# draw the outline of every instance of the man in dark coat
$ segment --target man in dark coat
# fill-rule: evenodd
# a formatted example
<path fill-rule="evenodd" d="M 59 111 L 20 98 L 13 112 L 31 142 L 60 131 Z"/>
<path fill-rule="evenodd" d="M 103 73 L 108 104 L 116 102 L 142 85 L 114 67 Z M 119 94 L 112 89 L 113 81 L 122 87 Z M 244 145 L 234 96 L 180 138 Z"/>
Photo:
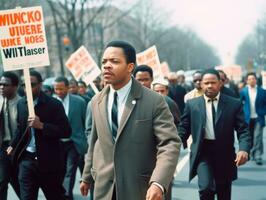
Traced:
<path fill-rule="evenodd" d="M 60 138 L 70 137 L 71 129 L 64 111 L 63 105 L 59 101 L 52 97 L 48 96 L 43 92 L 41 91 L 42 83 L 42 76 L 36 71 L 31 71 L 30 76 L 34 103 L 35 117 L 28 117 L 28 111 L 27 102 L 25 97 L 18 102 L 18 129 L 16 135 L 7 151 L 10 155 L 15 148 L 14 154 L 17 155 L 17 159 L 19 171 L 18 177 L 20 186 L 20 200 L 36 199 L 37 200 L 39 187 L 42 189 L 46 199 L 52 200 L 56 199 L 60 200 L 63 199 L 64 190 L 62 186 L 61 171 L 62 170 L 61 159 L 61 155 L 59 142 Z"/>
<path fill-rule="evenodd" d="M 220 90 L 221 85 L 219 73 L 215 69 L 210 69 L 203 72 L 202 79 L 202 87 L 204 92 L 203 96 L 196 98 L 187 101 L 184 113 L 181 118 L 181 122 L 179 128 L 179 135 L 183 142 L 185 148 L 186 146 L 186 141 L 191 133 L 193 141 L 191 147 L 189 180 L 198 175 L 199 194 L 201 200 L 213 200 L 216 193 L 219 200 L 231 200 L 231 182 L 237 178 L 237 167 L 244 164 L 248 159 L 248 155 L 251 145 L 251 141 L 248 127 L 244 119 L 244 115 L 241 102 L 238 99 L 230 97 L 221 93 Z M 239 143 L 239 150 L 236 155 L 234 145 L 234 130 L 236 131 Z"/>

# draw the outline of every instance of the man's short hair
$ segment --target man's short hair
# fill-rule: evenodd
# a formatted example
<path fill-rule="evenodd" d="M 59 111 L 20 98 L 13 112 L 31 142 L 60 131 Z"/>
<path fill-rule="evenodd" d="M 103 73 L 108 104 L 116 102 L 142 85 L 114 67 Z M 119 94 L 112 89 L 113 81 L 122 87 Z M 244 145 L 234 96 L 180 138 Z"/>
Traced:
<path fill-rule="evenodd" d="M 256 80 L 257 78 L 256 73 L 254 72 L 249 72 L 248 74 L 247 72 L 246 79 L 250 76 L 254 76 Z"/>
<path fill-rule="evenodd" d="M 193 75 L 194 76 L 196 74 L 200 74 L 202 77 L 202 73 L 204 72 L 198 70 L 194 72 Z"/>
<path fill-rule="evenodd" d="M 136 67 L 133 72 L 133 76 L 136 77 L 136 74 L 139 72 L 148 72 L 153 80 L 153 72 L 152 68 L 147 65 L 140 65 Z"/>
<path fill-rule="evenodd" d="M 11 82 L 12 85 L 17 87 L 19 83 L 19 79 L 17 75 L 13 72 L 9 71 L 5 72 L 2 74 L 2 77 L 8 78 L 12 81 Z"/>
<path fill-rule="evenodd" d="M 42 83 L 43 81 L 42 77 L 40 73 L 34 70 L 31 70 L 30 72 L 30 76 L 32 76 L 36 77 L 36 78 L 38 82 L 38 83 Z"/>
<path fill-rule="evenodd" d="M 72 79 L 69 80 L 69 84 L 78 86 L 78 81 L 76 81 L 76 80 L 72 78 Z"/>
<path fill-rule="evenodd" d="M 224 74 L 225 79 L 227 79 L 227 77 L 226 73 L 222 70 L 217 70 L 219 73 Z"/>
<path fill-rule="evenodd" d="M 64 82 L 65 86 L 69 86 L 69 82 L 67 78 L 63 76 L 61 76 L 57 77 L 54 81 L 55 83 Z"/>
<path fill-rule="evenodd" d="M 208 74 L 212 74 L 216 76 L 217 76 L 218 80 L 220 80 L 220 76 L 218 71 L 215 69 L 212 68 L 204 70 L 202 74 L 202 79 L 204 76 L 204 75 Z"/>
<path fill-rule="evenodd" d="M 84 81 L 80 80 L 78 81 L 78 85 L 83 85 L 81 86 L 87 87 L 86 83 Z"/>
<path fill-rule="evenodd" d="M 136 64 L 136 52 L 134 47 L 130 44 L 124 41 L 120 41 L 118 40 L 116 41 L 112 41 L 107 44 L 105 49 L 109 47 L 115 47 L 122 48 L 125 56 L 126 58 L 127 64 L 132 63 Z"/>

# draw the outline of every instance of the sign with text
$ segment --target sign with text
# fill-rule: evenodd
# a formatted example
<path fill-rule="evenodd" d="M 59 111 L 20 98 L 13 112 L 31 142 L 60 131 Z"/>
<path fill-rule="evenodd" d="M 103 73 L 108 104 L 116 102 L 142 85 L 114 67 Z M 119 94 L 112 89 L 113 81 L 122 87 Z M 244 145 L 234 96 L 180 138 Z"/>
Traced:
<path fill-rule="evenodd" d="M 170 69 L 168 63 L 166 62 L 162 62 L 161 65 L 161 70 L 163 77 L 168 77 L 169 72 L 170 74 Z"/>
<path fill-rule="evenodd" d="M 39 6 L 37 7 L 21 8 L 9 10 L 0 11 L 0 48 L 1 56 L 4 68 L 4 71 L 8 71 L 22 69 L 26 68 L 46 66 L 50 65 L 48 50 L 45 32 L 43 12 L 41 7 Z"/>
<path fill-rule="evenodd" d="M 154 79 L 158 78 L 162 75 L 161 70 L 161 65 L 159 59 L 158 53 L 155 45 L 151 47 L 142 52 L 137 54 L 136 57 L 138 66 L 139 65 L 146 65 L 150 66 L 153 70 L 153 73 Z"/>
<path fill-rule="evenodd" d="M 82 79 L 87 85 L 92 83 L 94 79 L 100 75 L 101 73 L 101 71 L 87 50 L 84 46 L 82 46 L 74 52 L 67 61 L 66 64 L 67 67 L 70 71 L 76 80 L 78 80 Z"/>

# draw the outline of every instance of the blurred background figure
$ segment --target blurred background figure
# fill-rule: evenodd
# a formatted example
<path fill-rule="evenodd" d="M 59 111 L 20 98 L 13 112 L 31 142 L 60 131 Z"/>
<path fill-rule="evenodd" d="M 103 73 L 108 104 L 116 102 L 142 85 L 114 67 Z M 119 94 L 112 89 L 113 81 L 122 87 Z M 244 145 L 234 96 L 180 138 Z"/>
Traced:
<path fill-rule="evenodd" d="M 79 81 L 78 82 L 78 93 L 86 102 L 87 104 L 90 100 L 90 99 L 87 94 L 87 87 L 85 82 L 81 80 Z"/>
<path fill-rule="evenodd" d="M 240 99 L 243 103 L 244 106 L 245 120 L 249 125 L 249 128 L 251 136 L 252 146 L 250 154 L 251 159 L 255 161 L 257 165 L 261 165 L 263 164 L 262 160 L 263 150 L 263 127 L 265 126 L 266 104 L 266 90 L 263 89 L 257 85 L 257 78 L 255 73 L 248 73 L 246 77 L 246 81 L 247 85 L 241 92 L 240 95 Z"/>
<path fill-rule="evenodd" d="M 157 79 L 152 82 L 152 87 L 154 91 L 164 96 L 164 98 L 174 118 L 174 122 L 176 126 L 178 125 L 180 118 L 180 111 L 176 103 L 169 97 L 168 96 L 169 88 L 169 84 L 168 80 L 161 78 L 159 79 Z"/>
<path fill-rule="evenodd" d="M 193 77 L 194 89 L 187 93 L 184 98 L 184 101 L 186 104 L 187 100 L 198 97 L 203 95 L 204 93 L 201 87 L 202 76 L 202 72 L 198 71 L 196 71 L 193 75 Z"/>
<path fill-rule="evenodd" d="M 179 70 L 179 72 L 178 70 L 176 74 L 177 76 L 177 84 L 183 87 L 186 91 L 187 92 L 191 91 L 193 88 L 190 84 L 186 83 L 186 79 L 184 70 Z"/>
<path fill-rule="evenodd" d="M 69 93 L 71 94 L 78 95 L 79 93 L 78 94 L 79 90 L 78 83 L 75 79 L 70 79 L 69 82 Z"/>
<path fill-rule="evenodd" d="M 169 88 L 169 92 L 168 96 L 175 101 L 175 102 L 178 106 L 181 114 L 182 114 L 185 106 L 184 99 L 185 93 L 186 95 L 186 90 L 182 86 L 178 85 L 178 77 L 176 73 L 172 72 L 168 74 Z"/>
<path fill-rule="evenodd" d="M 48 96 L 52 96 L 53 94 L 53 88 L 51 86 L 47 85 L 42 85 L 42 91 L 48 95 Z"/>
<path fill-rule="evenodd" d="M 151 89 L 151 85 L 153 80 L 153 72 L 152 68 L 146 65 L 140 65 L 136 67 L 133 73 L 133 75 L 137 81 L 141 83 L 144 86 Z"/>
<path fill-rule="evenodd" d="M 227 95 L 235 98 L 239 98 L 239 96 L 237 92 L 239 90 L 235 89 L 236 88 L 232 85 L 232 82 L 230 88 L 229 86 L 229 80 L 226 75 L 224 71 L 220 70 L 216 70 L 219 72 L 221 83 L 222 84 L 221 87 L 220 92 Z M 232 89 L 233 87 L 234 89 Z"/>

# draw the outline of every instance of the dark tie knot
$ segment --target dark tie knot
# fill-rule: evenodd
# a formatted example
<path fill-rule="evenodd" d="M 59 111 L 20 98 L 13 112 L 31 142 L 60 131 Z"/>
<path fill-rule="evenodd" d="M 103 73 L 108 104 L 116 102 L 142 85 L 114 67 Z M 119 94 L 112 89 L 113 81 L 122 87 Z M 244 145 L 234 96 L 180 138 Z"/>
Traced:
<path fill-rule="evenodd" d="M 209 101 L 207 102 L 212 102 L 217 101 L 217 98 L 211 98 L 207 100 Z"/>

